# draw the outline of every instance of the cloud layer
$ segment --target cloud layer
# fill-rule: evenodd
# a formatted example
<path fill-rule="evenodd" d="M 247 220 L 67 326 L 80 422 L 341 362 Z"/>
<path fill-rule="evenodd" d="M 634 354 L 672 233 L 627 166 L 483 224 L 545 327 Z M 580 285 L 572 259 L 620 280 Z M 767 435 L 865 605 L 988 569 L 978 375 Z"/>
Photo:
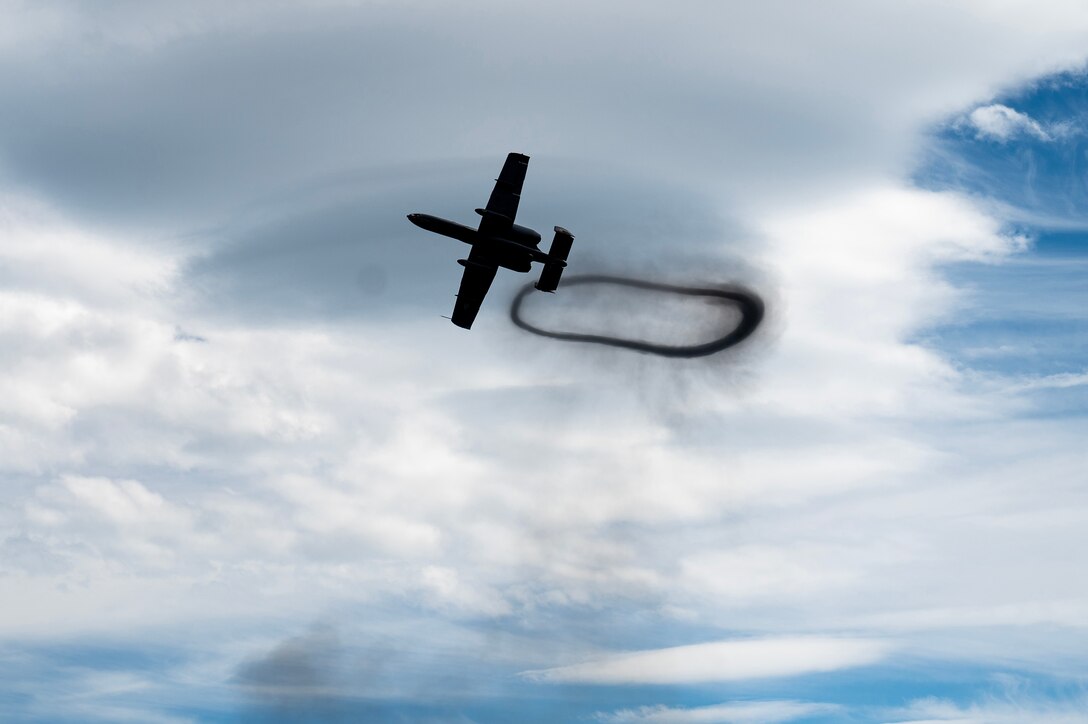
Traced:
<path fill-rule="evenodd" d="M 454 9 L 435 3 L 214 4 L 7 7 L 17 22 L 0 31 L 0 88 L 11 111 L 0 119 L 0 481 L 8 504 L 0 512 L 0 632 L 46 675 L 12 680 L 11 718 L 210 718 L 245 710 L 264 686 L 302 706 L 316 696 L 339 714 L 454 719 L 552 721 L 598 713 L 603 721 L 835 719 L 832 701 L 862 672 L 1020 669 L 1055 678 L 1084 669 L 1084 410 L 1056 414 L 1047 394 L 1083 388 L 1084 365 L 1010 373 L 949 350 L 932 330 L 980 322 L 979 291 L 1030 251 L 1032 237 L 994 197 L 909 181 L 932 130 L 968 118 L 972 144 L 1075 143 L 1035 109 L 997 103 L 997 91 L 1083 61 L 1088 18 L 1078 4 L 913 3 L 892 8 L 839 0 L 819 7 L 795 3 L 666 9 L 651 3 L 522 7 L 483 1 Z M 460 244 L 422 237 L 402 216 L 416 210 L 468 221 L 508 150 L 533 155 L 519 219 L 540 229 L 559 222 L 579 236 L 570 264 L 624 275 L 742 277 L 767 299 L 766 331 L 725 362 L 673 361 L 551 344 L 510 327 L 504 306 L 523 279 L 500 277 L 471 335 L 444 322 L 456 288 Z M 919 693 L 903 720 L 983 716 Z M 142 650 L 150 640 L 170 651 L 105 667 L 107 649 Z M 827 683 L 828 696 L 768 689 L 788 677 L 791 687 Z M 90 663 L 57 651 L 78 644 L 98 653 Z M 207 693 L 208 710 L 186 709 L 192 691 Z M 85 704 L 52 696 L 68 684 Z"/>
<path fill-rule="evenodd" d="M 786 676 L 827 671 L 875 663 L 885 656 L 889 647 L 881 641 L 821 637 L 779 638 L 716 642 L 615 655 L 604 659 L 522 674 L 534 680 L 548 682 L 582 682 L 602 684 L 677 684 Z"/>

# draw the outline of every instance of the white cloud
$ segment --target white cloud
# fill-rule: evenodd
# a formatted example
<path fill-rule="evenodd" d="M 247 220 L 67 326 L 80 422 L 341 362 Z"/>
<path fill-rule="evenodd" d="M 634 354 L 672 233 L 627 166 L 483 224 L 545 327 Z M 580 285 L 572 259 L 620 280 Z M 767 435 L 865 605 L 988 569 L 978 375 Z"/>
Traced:
<path fill-rule="evenodd" d="M 91 232 L 63 219 L 56 210 L 31 197 L 5 195 L 0 197 L 0 276 L 5 292 L 23 291 L 47 296 L 42 302 L 62 300 L 95 304 L 115 309 L 135 303 L 146 304 L 168 290 L 174 283 L 183 254 L 162 249 L 149 249 L 137 239 Z"/>
<path fill-rule="evenodd" d="M 210 550 L 208 535 L 198 532 L 194 512 L 185 506 L 171 502 L 138 481 L 66 475 L 57 483 L 39 487 L 34 498 L 26 504 L 26 516 L 34 533 L 54 541 L 54 550 L 82 543 L 87 546 L 92 557 L 137 568 L 165 568 L 178 563 L 179 553 L 184 560 L 195 550 Z M 68 553 L 69 560 L 77 556 Z"/>
<path fill-rule="evenodd" d="M 702 707 L 683 708 L 659 706 L 626 709 L 597 715 L 597 720 L 606 724 L 773 724 L 821 714 L 829 714 L 838 711 L 840 707 L 829 704 L 783 700 L 779 701 L 759 701 L 728 703 Z"/>
<path fill-rule="evenodd" d="M 440 607 L 472 615 L 493 616 L 502 616 L 513 612 L 509 602 L 496 592 L 479 585 L 467 585 L 460 578 L 455 570 L 449 568 L 436 566 L 427 566 L 421 572 L 422 588 L 431 594 Z"/>
<path fill-rule="evenodd" d="M 995 262 L 1026 247 L 1025 238 L 1003 233 L 1000 221 L 961 195 L 886 187 L 871 189 L 813 207 L 787 208 L 763 222 L 762 230 L 767 242 L 765 257 L 779 270 L 781 306 L 791 328 L 778 342 L 778 351 L 764 372 L 777 380 L 758 391 L 764 402 L 796 414 L 806 410 L 817 415 L 911 414 L 973 414 L 979 402 L 966 399 L 956 392 L 958 373 L 936 352 L 905 341 L 928 325 L 950 319 L 960 295 L 936 273 L 935 264 L 956 261 Z"/>
<path fill-rule="evenodd" d="M 1037 696 L 1016 695 L 1006 698 L 995 698 L 982 702 L 967 704 L 960 704 L 940 698 L 927 698 L 914 701 L 896 718 L 888 720 L 888 724 L 938 724 L 942 722 L 957 724 L 1021 724 L 1026 721 L 1035 724 L 1083 724 L 1088 721 L 1088 699 L 1082 696 L 1073 698 L 1048 699 Z"/>
<path fill-rule="evenodd" d="M 63 479 L 63 485 L 77 502 L 120 526 L 135 525 L 145 525 L 159 532 L 176 527 L 187 527 L 187 515 L 175 507 L 170 505 L 159 495 L 150 491 L 137 481 L 129 480 L 112 481 L 104 478 L 89 478 L 77 476 L 68 476 Z"/>
<path fill-rule="evenodd" d="M 1005 387 L 1008 391 L 1013 392 L 1044 389 L 1063 389 L 1088 385 L 1088 371 L 1079 373 L 1060 373 L 1017 380 L 1013 380 Z"/>
<path fill-rule="evenodd" d="M 792 598 L 798 598 L 823 590 L 854 587 L 865 566 L 859 566 L 859 557 L 844 546 L 831 546 L 826 544 L 806 545 L 806 541 L 795 541 L 781 546 L 747 544 L 717 551 L 701 551 L 681 561 L 681 579 L 689 590 L 700 592 L 712 600 L 727 601 Z M 880 557 L 886 562 L 887 554 L 882 551 Z"/>
<path fill-rule="evenodd" d="M 1001 104 L 993 104 L 985 106 L 980 106 L 969 113 L 962 123 L 974 129 L 978 138 L 1004 142 L 1021 135 L 1030 136 L 1043 141 L 1051 141 L 1063 132 L 1062 128 L 1046 128 L 1028 115 Z"/>
<path fill-rule="evenodd" d="M 607 684 L 674 684 L 767 678 L 831 671 L 875 663 L 886 657 L 893 649 L 887 642 L 856 638 L 812 637 L 777 637 L 759 639 L 724 641 L 612 655 L 591 661 L 549 669 L 523 672 L 523 676 L 531 681 Z"/>

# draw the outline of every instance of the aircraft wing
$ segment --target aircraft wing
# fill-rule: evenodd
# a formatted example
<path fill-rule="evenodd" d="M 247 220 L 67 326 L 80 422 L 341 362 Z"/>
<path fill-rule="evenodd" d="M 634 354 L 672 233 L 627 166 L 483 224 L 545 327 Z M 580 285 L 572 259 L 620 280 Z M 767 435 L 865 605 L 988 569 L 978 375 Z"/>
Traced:
<path fill-rule="evenodd" d="M 484 299 L 497 272 L 497 265 L 490 263 L 477 253 L 474 247 L 468 259 L 458 260 L 465 268 L 460 285 L 454 310 L 451 320 L 455 325 L 466 329 L 470 329 Z"/>
<path fill-rule="evenodd" d="M 514 222 L 527 169 L 529 157 L 518 153 L 509 153 L 502 170 L 499 175 L 486 207 L 482 212 L 482 218 L 479 230 L 484 235 L 496 235 L 509 230 Z"/>

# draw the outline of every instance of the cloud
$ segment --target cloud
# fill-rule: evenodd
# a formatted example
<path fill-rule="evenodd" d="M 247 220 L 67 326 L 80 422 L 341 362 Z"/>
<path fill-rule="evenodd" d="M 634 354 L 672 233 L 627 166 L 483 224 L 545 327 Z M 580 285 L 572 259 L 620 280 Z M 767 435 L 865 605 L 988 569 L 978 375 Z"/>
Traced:
<path fill-rule="evenodd" d="M 1029 116 L 1004 105 L 995 103 L 987 106 L 981 106 L 971 111 L 961 123 L 975 130 L 977 138 L 1005 142 L 1020 136 L 1028 136 L 1043 141 L 1051 141 L 1063 132 L 1063 127 L 1052 127 L 1048 129 Z"/>
<path fill-rule="evenodd" d="M 1011 381 L 1007 388 L 1011 392 L 1045 389 L 1063 389 L 1088 385 L 1088 371 L 1079 373 L 1058 373 L 1049 375 L 1028 377 L 1024 379 Z"/>
<path fill-rule="evenodd" d="M 596 719 L 604 724 L 656 724 L 773 724 L 792 721 L 815 715 L 836 713 L 842 708 L 829 704 L 782 700 L 778 701 L 759 701 L 728 703 L 709 706 L 685 708 L 658 706 L 650 706 L 597 714 Z"/>
<path fill-rule="evenodd" d="M 1084 668 L 1084 551 L 1083 415 L 1041 416 L 930 337 L 934 325 L 986 320 L 967 288 L 992 283 L 1029 241 L 1006 227 L 1003 207 L 955 190 L 921 191 L 906 182 L 931 127 L 1038 73 L 1083 61 L 1087 25 L 1082 6 L 1002 3 L 701 4 L 681 13 L 654 3 L 595 4 L 403 3 L 154 6 L 128 2 L 24 8 L 0 32 L 2 233 L 0 237 L 0 450 L 3 634 L 51 643 L 89 635 L 170 642 L 213 693 L 237 671 L 268 684 L 285 671 L 328 673 L 316 647 L 294 641 L 296 623 L 328 610 L 360 626 L 338 629 L 337 653 L 388 629 L 416 658 L 364 694 L 388 698 L 423 681 L 452 698 L 564 699 L 552 720 L 631 704 L 567 696 L 578 683 L 778 680 L 883 663 L 970 661 L 976 670 L 1012 660 L 1035 671 Z M 617 263 L 616 272 L 676 272 L 741 255 L 768 280 L 768 341 L 742 364 L 702 368 L 560 348 L 509 328 L 503 302 L 523 279 L 505 275 L 470 335 L 445 323 L 464 247 L 420 234 L 402 216 L 415 209 L 467 220 L 486 197 L 502 154 L 516 148 L 534 155 L 519 219 L 540 229 L 559 222 L 579 234 L 573 263 Z M 1068 392 L 1084 370 L 1046 369 L 1038 383 Z M 229 648 L 239 627 L 261 644 Z M 663 697 L 668 713 L 697 710 Z"/>
<path fill-rule="evenodd" d="M 236 676 L 237 683 L 263 697 L 272 696 L 292 701 L 311 701 L 335 696 L 342 685 L 341 676 L 343 652 L 335 630 L 328 627 L 317 627 L 309 632 L 280 643 L 264 656 L 246 662 L 240 666 Z"/>
<path fill-rule="evenodd" d="M 67 220 L 47 203 L 26 196 L 4 195 L 0 197 L 0 231 L 5 241 L 0 247 L 0 284 L 6 293 L 18 291 L 56 298 L 93 303 L 114 308 L 163 293 L 173 285 L 182 253 L 146 249 L 137 238 L 108 236 L 81 228 Z"/>
<path fill-rule="evenodd" d="M 473 208 L 485 202 L 503 157 L 406 165 L 326 179 L 315 192 L 291 194 L 254 207 L 242 218 L 200 236 L 205 240 L 180 267 L 178 284 L 190 313 L 249 324 L 288 321 L 327 324 L 365 319 L 387 324 L 450 313 L 461 269 L 456 262 L 468 249 L 460 242 L 421 231 L 390 210 L 429 212 L 470 223 Z M 650 178 L 632 178 L 584 160 L 543 158 L 533 161 L 520 219 L 540 229 L 559 222 L 573 224 L 592 241 L 580 250 L 583 265 L 678 263 L 660 258 L 659 245 L 665 236 L 687 255 L 707 250 L 741 236 L 728 219 L 723 220 L 712 202 Z M 525 278 L 512 273 L 500 275 L 483 308 L 481 320 L 503 318 L 507 299 Z"/>
<path fill-rule="evenodd" d="M 1072 12 L 1065 21 L 1012 6 L 996 11 L 981 5 L 950 10 L 923 4 L 888 8 L 840 0 L 827 9 L 776 1 L 756 8 L 710 7 L 678 17 L 644 1 L 622 18 L 601 7 L 568 2 L 539 8 L 478 2 L 454 9 L 429 4 L 423 23 L 417 7 L 367 3 L 325 4 L 302 11 L 286 3 L 270 11 L 247 4 L 228 11 L 208 7 L 145 10 L 127 3 L 90 11 L 75 5 L 29 14 L 28 27 L 45 29 L 8 39 L 5 67 L 21 70 L 0 74 L 0 86 L 14 111 L 0 122 L 7 182 L 50 196 L 79 216 L 113 224 L 206 230 L 233 218 L 248 205 L 302 193 L 330 175 L 363 172 L 379 181 L 394 178 L 400 165 L 454 159 L 488 160 L 511 149 L 614 166 L 624 175 L 659 178 L 758 209 L 767 199 L 812 196 L 817 189 L 858 187 L 909 160 L 917 125 L 949 114 L 1030 65 L 1072 63 L 1078 55 L 1084 19 Z M 488 44 L 465 46 L 461 30 L 488 32 Z M 854 29 L 847 40 L 833 18 L 849 15 Z M 765 37 L 783 38 L 777 52 L 767 52 Z M 613 99 L 600 96 L 602 87 L 624 90 Z"/>
<path fill-rule="evenodd" d="M 815 637 L 776 637 L 772 638 L 715 642 L 612 655 L 596 660 L 549 669 L 523 672 L 522 676 L 540 682 L 572 682 L 602 684 L 686 684 L 715 681 L 730 681 L 799 675 L 807 673 L 824 672 L 875 663 L 891 652 L 891 645 L 882 641 L 851 638 Z"/>
<path fill-rule="evenodd" d="M 1050 699 L 1038 696 L 1015 695 L 1005 700 L 994 698 L 981 702 L 962 704 L 936 697 L 921 699 L 912 702 L 895 718 L 887 720 L 889 724 L 938 724 L 943 721 L 957 724 L 1018 724 L 1029 721 L 1035 724 L 1084 724 L 1088 707 L 1088 699 L 1082 696 L 1071 698 L 1061 697 Z"/>

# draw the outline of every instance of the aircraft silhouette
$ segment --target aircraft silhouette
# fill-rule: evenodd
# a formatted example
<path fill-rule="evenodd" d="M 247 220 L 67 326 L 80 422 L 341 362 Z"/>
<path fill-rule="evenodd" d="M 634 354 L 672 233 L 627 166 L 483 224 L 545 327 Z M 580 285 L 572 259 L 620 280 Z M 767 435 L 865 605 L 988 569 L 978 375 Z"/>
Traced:
<path fill-rule="evenodd" d="M 548 253 L 538 249 L 541 237 L 538 232 L 514 223 L 529 157 L 519 153 L 509 153 L 486 206 L 475 210 L 482 218 L 477 229 L 427 214 L 413 213 L 406 216 L 412 223 L 426 230 L 454 238 L 471 245 L 471 250 L 466 259 L 461 259 L 457 262 L 465 267 L 451 321 L 458 326 L 469 330 L 500 266 L 521 273 L 529 272 L 533 261 L 543 262 L 544 266 L 535 288 L 542 291 L 554 292 L 558 285 L 574 238 L 565 228 L 554 226 L 555 235 Z"/>

